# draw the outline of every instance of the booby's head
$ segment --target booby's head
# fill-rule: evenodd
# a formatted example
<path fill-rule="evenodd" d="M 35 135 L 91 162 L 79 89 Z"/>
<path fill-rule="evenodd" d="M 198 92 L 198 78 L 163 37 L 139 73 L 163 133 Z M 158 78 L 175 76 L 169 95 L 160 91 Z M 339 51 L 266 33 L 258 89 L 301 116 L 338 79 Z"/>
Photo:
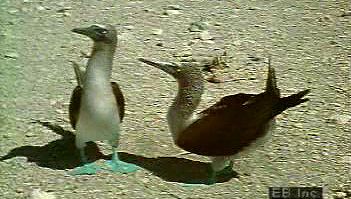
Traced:
<path fill-rule="evenodd" d="M 182 62 L 178 63 L 172 62 L 156 62 L 141 58 L 137 59 L 142 62 L 155 67 L 167 73 L 172 76 L 180 82 L 189 81 L 195 81 L 199 80 L 202 81 L 203 79 L 202 73 L 200 68 L 197 64 L 190 62 Z"/>
<path fill-rule="evenodd" d="M 114 26 L 108 24 L 106 25 L 100 25 L 96 24 L 88 27 L 80 28 L 75 28 L 71 31 L 80 34 L 85 35 L 89 37 L 95 42 L 102 42 L 108 44 L 113 44 L 117 43 L 117 32 Z"/>
<path fill-rule="evenodd" d="M 142 62 L 155 67 L 167 73 L 172 76 L 177 80 L 178 86 L 178 91 L 177 95 L 174 99 L 172 104 L 169 109 L 167 114 L 167 118 L 168 124 L 174 140 L 177 140 L 180 132 L 182 132 L 189 124 L 193 122 L 194 118 L 194 111 L 197 107 L 201 100 L 201 96 L 204 90 L 204 79 L 199 65 L 195 63 L 191 62 L 181 62 L 177 63 L 169 62 L 157 62 L 148 60 L 143 58 L 137 59 Z"/>

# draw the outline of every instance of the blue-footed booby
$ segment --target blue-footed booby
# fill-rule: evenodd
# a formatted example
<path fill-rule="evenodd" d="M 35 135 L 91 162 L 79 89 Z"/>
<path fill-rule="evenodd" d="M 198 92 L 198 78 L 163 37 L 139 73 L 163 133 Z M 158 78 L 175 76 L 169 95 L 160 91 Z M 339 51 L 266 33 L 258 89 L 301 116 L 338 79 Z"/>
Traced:
<path fill-rule="evenodd" d="M 309 93 L 308 89 L 286 97 L 280 97 L 280 92 L 276 84 L 275 72 L 269 61 L 268 74 L 265 91 L 259 94 L 248 94 L 242 93 L 226 96 L 212 106 L 198 114 L 194 113 L 200 102 L 204 87 L 204 78 L 199 66 L 194 65 L 195 63 L 188 62 L 180 63 L 151 61 L 144 58 L 139 58 L 140 61 L 160 69 L 174 77 L 177 81 L 178 85 L 178 92 L 174 100 L 168 111 L 167 116 L 168 125 L 174 141 L 177 146 L 189 152 L 196 154 L 210 157 L 212 161 L 209 182 L 211 184 L 215 183 L 218 175 L 226 175 L 232 172 L 233 159 L 235 155 L 247 148 L 253 148 L 259 144 L 266 140 L 276 116 L 287 109 L 298 105 L 309 100 L 302 98 Z"/>
<path fill-rule="evenodd" d="M 136 165 L 127 163 L 119 160 L 116 150 L 119 141 L 120 131 L 120 127 L 124 114 L 124 97 L 117 83 L 115 82 L 110 82 L 114 55 L 117 43 L 117 33 L 114 27 L 110 25 L 91 25 L 93 26 L 82 28 L 76 28 L 71 31 L 90 37 L 94 42 L 92 52 L 87 64 L 86 70 L 73 62 L 78 85 L 72 93 L 69 108 L 69 116 L 72 127 L 76 130 L 76 145 L 80 152 L 81 159 L 83 166 L 77 168 L 72 171 L 72 174 L 95 174 L 100 168 L 93 163 L 89 163 L 85 154 L 84 148 L 89 141 L 102 141 L 107 140 L 112 147 L 112 160 L 108 162 L 112 171 L 116 172 L 127 173 L 136 171 L 138 168 Z"/>

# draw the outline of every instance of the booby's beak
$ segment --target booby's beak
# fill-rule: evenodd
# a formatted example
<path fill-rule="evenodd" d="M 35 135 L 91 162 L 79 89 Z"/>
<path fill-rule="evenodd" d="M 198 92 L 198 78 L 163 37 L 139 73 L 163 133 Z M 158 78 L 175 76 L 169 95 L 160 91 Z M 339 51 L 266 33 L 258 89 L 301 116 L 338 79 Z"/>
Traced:
<path fill-rule="evenodd" d="M 169 62 L 156 62 L 148 60 L 144 58 L 139 58 L 138 60 L 142 62 L 155 67 L 162 70 L 167 73 L 174 76 L 179 70 L 179 65 L 177 63 Z"/>
<path fill-rule="evenodd" d="M 91 27 L 87 27 L 83 28 L 75 28 L 70 31 L 80 34 L 85 35 L 89 37 L 92 37 L 94 33 L 94 30 L 91 29 Z"/>

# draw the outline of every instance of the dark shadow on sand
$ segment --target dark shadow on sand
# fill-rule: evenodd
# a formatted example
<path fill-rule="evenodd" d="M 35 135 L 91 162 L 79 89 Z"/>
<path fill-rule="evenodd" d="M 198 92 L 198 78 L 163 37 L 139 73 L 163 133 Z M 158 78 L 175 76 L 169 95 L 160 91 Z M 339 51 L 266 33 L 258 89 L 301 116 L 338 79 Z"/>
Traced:
<path fill-rule="evenodd" d="M 34 121 L 51 130 L 55 133 L 62 136 L 62 138 L 51 142 L 42 146 L 22 146 L 11 150 L 7 155 L 0 157 L 0 161 L 2 161 L 20 156 L 27 158 L 29 162 L 34 162 L 39 166 L 59 170 L 72 169 L 80 165 L 79 151 L 75 146 L 75 135 L 70 131 L 65 130 L 58 125 L 49 123 L 50 122 Z M 125 152 L 119 152 L 120 159 L 126 162 L 135 164 L 151 172 L 155 175 L 167 181 L 191 184 L 207 184 L 208 182 L 210 164 L 198 161 L 195 161 L 183 158 L 171 157 L 164 157 L 150 158 L 127 153 Z M 87 143 L 86 151 L 91 162 L 101 159 L 107 160 L 111 158 L 110 155 L 105 155 L 101 153 L 97 145 L 92 142 Z M 232 177 L 237 177 L 237 173 L 233 171 L 232 174 L 219 179 L 217 182 L 224 182 L 229 181 Z"/>
<path fill-rule="evenodd" d="M 135 164 L 145 169 L 151 171 L 155 175 L 167 181 L 174 182 L 184 183 L 189 184 L 209 184 L 209 173 L 211 166 L 210 164 L 198 161 L 191 160 L 183 158 L 171 157 L 165 157 L 149 158 L 126 153 L 124 152 L 119 152 L 120 158 L 124 161 Z M 234 170 L 231 174 L 223 177 L 219 177 L 216 181 L 220 183 L 229 181 L 231 178 L 238 177 L 238 175 Z"/>
<path fill-rule="evenodd" d="M 34 121 L 34 123 L 37 123 L 51 130 L 55 133 L 62 136 L 62 138 L 53 141 L 45 145 L 39 146 L 23 146 L 16 148 L 12 149 L 6 156 L 0 157 L 0 161 L 20 156 L 27 158 L 29 162 L 34 162 L 39 166 L 48 168 L 61 170 L 68 169 L 72 169 L 80 165 L 79 150 L 75 146 L 75 135 L 70 131 L 64 129 L 58 125 L 47 122 L 38 121 Z M 92 142 L 87 143 L 86 151 L 88 155 L 89 161 L 95 161 L 99 159 L 106 159 L 109 157 L 102 154 L 99 150 L 97 145 Z"/>

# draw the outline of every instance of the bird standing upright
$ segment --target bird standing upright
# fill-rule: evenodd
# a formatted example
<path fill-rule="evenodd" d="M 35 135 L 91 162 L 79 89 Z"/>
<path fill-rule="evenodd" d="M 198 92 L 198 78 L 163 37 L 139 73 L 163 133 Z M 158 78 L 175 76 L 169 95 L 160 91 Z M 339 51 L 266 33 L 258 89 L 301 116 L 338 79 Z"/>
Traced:
<path fill-rule="evenodd" d="M 195 116 L 194 112 L 200 102 L 204 87 L 204 80 L 200 67 L 190 63 L 177 63 L 155 62 L 143 58 L 139 58 L 140 61 L 158 68 L 171 75 L 178 81 L 178 93 L 168 111 L 167 116 L 168 125 L 176 145 L 185 150 L 196 154 L 210 157 L 212 161 L 208 184 L 214 184 L 218 175 L 228 175 L 232 170 L 232 157 L 247 147 L 253 148 L 266 140 L 270 130 L 274 121 L 274 117 L 290 107 L 293 107 L 308 100 L 303 98 L 309 91 L 308 89 L 281 99 L 279 90 L 276 84 L 275 73 L 269 62 L 268 75 L 265 91 L 259 94 L 247 94 L 241 93 L 234 95 L 225 96 L 218 102 Z"/>
<path fill-rule="evenodd" d="M 114 27 L 110 25 L 91 25 L 93 26 L 82 28 L 76 28 L 71 31 L 76 33 L 88 36 L 94 41 L 93 50 L 87 64 L 86 71 L 79 70 L 78 66 L 74 66 L 78 83 L 72 94 L 69 109 L 69 116 L 72 127 L 76 130 L 76 145 L 80 152 L 81 160 L 84 165 L 73 170 L 72 174 L 95 174 L 100 168 L 93 163 L 89 163 L 85 154 L 84 148 L 89 141 L 100 141 L 107 140 L 112 147 L 112 160 L 108 162 L 112 171 L 116 172 L 127 173 L 136 171 L 138 168 L 136 165 L 127 163 L 119 160 L 116 150 L 118 146 L 120 131 L 120 124 L 123 118 L 124 112 L 124 99 L 121 91 L 117 83 L 110 81 L 114 55 L 117 43 L 117 33 Z"/>

